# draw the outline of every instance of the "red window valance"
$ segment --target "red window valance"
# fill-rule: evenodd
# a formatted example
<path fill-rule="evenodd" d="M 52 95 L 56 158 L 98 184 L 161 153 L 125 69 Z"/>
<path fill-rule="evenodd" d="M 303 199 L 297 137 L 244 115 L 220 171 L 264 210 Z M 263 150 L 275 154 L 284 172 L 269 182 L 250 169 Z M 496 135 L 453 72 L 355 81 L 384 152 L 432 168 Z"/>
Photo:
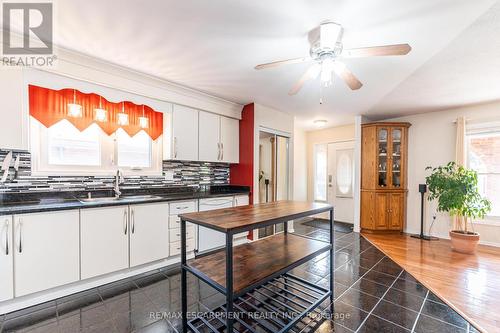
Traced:
<path fill-rule="evenodd" d="M 143 129 L 154 141 L 163 134 L 163 113 L 154 111 L 153 109 L 145 105 L 138 105 L 128 101 L 113 103 L 108 101 L 103 97 L 93 93 L 86 94 L 74 89 L 68 89 L 54 90 L 33 85 L 29 85 L 29 114 L 48 128 L 63 119 L 67 120 L 82 132 L 92 124 L 96 123 L 103 131 L 109 135 L 113 134 L 120 127 L 131 136 L 133 136 Z M 76 104 L 82 105 L 82 117 L 73 117 L 68 114 L 68 104 L 73 103 L 76 98 Z M 95 108 L 101 108 L 107 110 L 107 120 L 104 122 L 96 121 L 95 116 Z M 124 126 L 119 125 L 117 120 L 118 114 L 122 112 L 124 106 L 124 112 L 128 114 L 129 124 Z M 148 120 L 148 124 L 147 128 L 141 128 L 138 118 L 144 115 Z"/>

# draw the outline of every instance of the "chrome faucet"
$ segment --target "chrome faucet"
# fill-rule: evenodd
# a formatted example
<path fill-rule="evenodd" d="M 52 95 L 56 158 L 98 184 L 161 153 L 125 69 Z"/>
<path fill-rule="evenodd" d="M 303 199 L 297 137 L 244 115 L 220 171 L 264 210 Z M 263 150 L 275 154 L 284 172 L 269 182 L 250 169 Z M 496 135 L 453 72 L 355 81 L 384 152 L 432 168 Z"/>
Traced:
<path fill-rule="evenodd" d="M 119 169 L 118 168 L 115 177 L 115 184 L 114 189 L 115 197 L 118 198 L 119 198 L 122 193 L 121 194 L 120 188 L 120 184 L 124 183 L 125 179 L 124 180 L 123 172 Z"/>

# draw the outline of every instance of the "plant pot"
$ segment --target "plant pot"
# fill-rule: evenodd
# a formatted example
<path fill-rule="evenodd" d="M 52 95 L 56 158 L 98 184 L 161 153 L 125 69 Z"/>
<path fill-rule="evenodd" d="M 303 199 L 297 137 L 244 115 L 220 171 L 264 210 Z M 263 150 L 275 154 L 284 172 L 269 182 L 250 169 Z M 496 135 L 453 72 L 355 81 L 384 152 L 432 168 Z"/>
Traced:
<path fill-rule="evenodd" d="M 453 230 L 449 232 L 451 240 L 452 249 L 457 252 L 467 254 L 474 254 L 476 250 L 479 239 L 480 238 L 478 233 L 466 233 L 459 231 Z"/>

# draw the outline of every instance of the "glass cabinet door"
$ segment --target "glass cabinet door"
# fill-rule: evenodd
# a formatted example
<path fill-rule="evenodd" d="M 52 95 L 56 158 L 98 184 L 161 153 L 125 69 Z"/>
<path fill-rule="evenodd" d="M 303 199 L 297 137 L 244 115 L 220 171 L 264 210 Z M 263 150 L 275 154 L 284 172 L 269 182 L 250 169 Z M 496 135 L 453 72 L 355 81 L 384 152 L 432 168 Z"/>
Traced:
<path fill-rule="evenodd" d="M 402 173 L 403 165 L 402 166 L 403 160 L 402 156 L 403 152 L 402 146 L 403 138 L 403 128 L 394 128 L 391 130 L 390 141 L 390 157 L 391 187 L 396 188 L 402 188 L 402 181 L 403 177 Z"/>
<path fill-rule="evenodd" d="M 388 180 L 389 158 L 389 151 L 388 153 L 389 147 L 388 143 L 389 141 L 389 130 L 386 128 L 377 128 L 377 151 L 378 157 L 377 170 L 378 178 L 377 182 L 378 186 L 383 188 L 387 187 L 389 183 Z"/>

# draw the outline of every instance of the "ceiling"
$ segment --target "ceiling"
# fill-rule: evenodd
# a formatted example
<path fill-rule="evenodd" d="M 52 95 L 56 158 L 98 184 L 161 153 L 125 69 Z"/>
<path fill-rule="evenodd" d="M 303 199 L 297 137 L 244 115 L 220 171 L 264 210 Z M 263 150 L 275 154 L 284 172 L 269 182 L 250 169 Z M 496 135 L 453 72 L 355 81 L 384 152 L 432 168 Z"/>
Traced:
<path fill-rule="evenodd" d="M 445 48 L 413 73 L 369 111 L 374 118 L 381 118 L 410 113 L 419 113 L 496 101 L 500 100 L 500 2 L 492 7 L 457 37 Z"/>
<path fill-rule="evenodd" d="M 475 21 L 494 4 L 496 0 L 384 0 L 374 1 L 324 0 L 287 0 L 259 1 L 237 0 L 152 0 L 148 1 L 94 0 L 65 0 L 56 2 L 55 44 L 143 72 L 242 104 L 257 102 L 297 116 L 300 124 L 311 129 L 314 119 L 327 119 L 330 126 L 352 122 L 353 116 L 359 114 L 379 116 L 432 108 L 434 104 L 429 101 L 436 96 L 440 106 L 497 97 L 478 93 L 469 97 L 453 98 L 456 91 L 477 83 L 487 87 L 490 82 L 463 83 L 465 76 L 479 76 L 474 64 L 478 49 L 484 48 L 481 29 L 499 28 L 498 14 L 495 24 L 489 22 L 486 27 Z M 307 68 L 307 64 L 298 64 L 260 71 L 252 69 L 259 63 L 307 55 L 309 46 L 306 34 L 327 18 L 344 25 L 344 44 L 345 48 L 400 43 L 409 43 L 414 48 L 408 56 L 353 59 L 344 61 L 365 85 L 359 91 L 352 91 L 340 80 L 324 91 L 324 104 L 319 104 L 319 82 L 310 82 L 295 96 L 288 96 L 288 90 Z M 488 58 L 490 51 L 498 51 L 498 41 L 491 32 L 489 42 L 495 44 L 497 48 L 485 51 L 484 58 Z M 464 60 L 472 62 L 465 72 L 461 72 L 460 62 Z M 500 78 L 498 65 L 488 78 Z M 465 45 L 457 36 L 462 36 L 470 43 Z M 444 84 L 450 87 L 438 91 Z M 487 66 L 481 66 L 480 70 L 488 70 Z"/>

